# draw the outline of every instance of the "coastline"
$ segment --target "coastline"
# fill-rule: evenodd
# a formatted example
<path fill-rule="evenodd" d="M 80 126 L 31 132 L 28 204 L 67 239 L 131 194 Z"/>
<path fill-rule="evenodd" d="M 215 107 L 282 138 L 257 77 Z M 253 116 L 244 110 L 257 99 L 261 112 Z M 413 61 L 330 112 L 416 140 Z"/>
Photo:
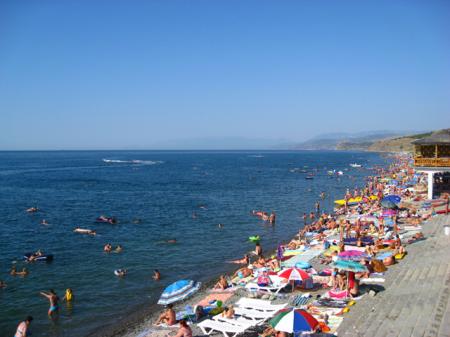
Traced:
<path fill-rule="evenodd" d="M 155 303 L 150 304 L 144 303 L 134 308 L 130 308 L 125 317 L 115 322 L 106 324 L 85 336 L 88 337 L 126 337 L 147 336 L 148 332 L 157 335 L 166 335 L 168 330 L 174 332 L 174 329 L 161 330 L 153 329 L 152 323 L 155 322 L 162 310 L 162 306 Z M 209 275 L 203 283 L 199 291 L 185 301 L 174 304 L 174 311 L 183 310 L 186 305 L 198 302 L 207 295 L 212 294 L 208 291 L 216 282 L 218 277 L 222 274 L 230 275 L 240 268 L 233 264 L 229 264 L 229 266 L 224 268 L 224 271 L 216 275 Z M 299 231 L 297 230 L 286 236 L 286 239 L 281 242 L 274 242 L 270 245 L 265 247 L 265 252 L 271 252 L 266 256 L 271 256 L 276 254 L 276 249 L 279 244 L 291 241 Z M 359 178 L 358 185 L 364 185 L 365 181 L 374 171 L 369 169 L 366 174 Z M 380 166 L 386 168 L 392 163 L 392 159 L 386 160 L 386 153 L 379 153 L 379 156 L 387 161 Z M 336 195 L 329 195 L 330 200 L 340 199 L 343 196 L 336 193 Z M 234 294 L 228 303 L 233 303 L 240 297 Z M 314 267 L 318 262 L 319 258 L 313 258 L 310 262 Z M 302 229 L 305 225 L 299 221 L 299 225 L 298 229 Z M 311 205 L 312 210 L 315 205 Z M 326 211 L 333 212 L 331 209 Z M 353 181 L 354 185 L 357 182 Z"/>

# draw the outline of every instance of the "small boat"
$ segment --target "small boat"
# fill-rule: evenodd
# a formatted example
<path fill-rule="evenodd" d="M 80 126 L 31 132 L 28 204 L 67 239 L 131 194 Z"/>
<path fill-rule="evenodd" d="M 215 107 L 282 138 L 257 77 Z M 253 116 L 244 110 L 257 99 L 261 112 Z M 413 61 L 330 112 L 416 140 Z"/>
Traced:
<path fill-rule="evenodd" d="M 308 175 L 304 178 L 310 180 L 314 179 L 314 176 L 312 175 Z"/>
<path fill-rule="evenodd" d="M 53 255 L 51 254 L 44 254 L 44 255 L 37 257 L 32 261 L 42 261 L 49 262 L 53 260 Z M 23 258 L 25 261 L 29 261 L 30 257 L 33 255 L 35 255 L 31 252 L 24 254 Z"/>
<path fill-rule="evenodd" d="M 361 164 L 353 163 L 351 163 L 350 166 L 354 168 L 360 168 L 363 166 Z"/>

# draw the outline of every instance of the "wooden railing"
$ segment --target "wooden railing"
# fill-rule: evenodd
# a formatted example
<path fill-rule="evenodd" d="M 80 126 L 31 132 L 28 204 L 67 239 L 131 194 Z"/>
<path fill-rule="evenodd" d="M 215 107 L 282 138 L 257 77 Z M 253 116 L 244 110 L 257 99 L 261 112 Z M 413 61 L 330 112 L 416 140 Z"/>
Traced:
<path fill-rule="evenodd" d="M 418 167 L 450 167 L 450 158 L 431 158 L 415 157 L 414 160 L 414 165 Z"/>

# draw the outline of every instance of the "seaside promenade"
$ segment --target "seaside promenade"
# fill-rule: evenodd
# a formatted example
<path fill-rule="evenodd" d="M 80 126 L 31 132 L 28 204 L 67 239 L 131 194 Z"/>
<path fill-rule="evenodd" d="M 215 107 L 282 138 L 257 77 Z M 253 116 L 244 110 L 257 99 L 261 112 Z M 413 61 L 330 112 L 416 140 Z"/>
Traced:
<path fill-rule="evenodd" d="M 408 254 L 400 263 L 390 267 L 386 275 L 385 289 L 373 297 L 369 295 L 364 296 L 350 312 L 346 314 L 343 322 L 337 331 L 340 337 L 372 336 L 394 337 L 419 336 L 434 337 L 432 336 L 450 337 L 450 236 L 444 235 L 444 225 L 450 225 L 450 214 L 435 217 L 423 224 L 423 232 L 426 239 L 407 246 Z"/>

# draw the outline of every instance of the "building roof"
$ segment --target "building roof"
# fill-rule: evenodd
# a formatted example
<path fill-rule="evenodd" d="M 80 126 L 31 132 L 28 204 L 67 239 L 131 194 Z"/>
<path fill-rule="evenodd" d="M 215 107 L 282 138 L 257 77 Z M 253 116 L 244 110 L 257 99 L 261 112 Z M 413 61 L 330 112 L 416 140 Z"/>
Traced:
<path fill-rule="evenodd" d="M 432 133 L 430 136 L 419 139 L 412 142 L 412 144 L 419 145 L 428 145 L 443 144 L 450 145 L 450 129 L 444 129 Z"/>

